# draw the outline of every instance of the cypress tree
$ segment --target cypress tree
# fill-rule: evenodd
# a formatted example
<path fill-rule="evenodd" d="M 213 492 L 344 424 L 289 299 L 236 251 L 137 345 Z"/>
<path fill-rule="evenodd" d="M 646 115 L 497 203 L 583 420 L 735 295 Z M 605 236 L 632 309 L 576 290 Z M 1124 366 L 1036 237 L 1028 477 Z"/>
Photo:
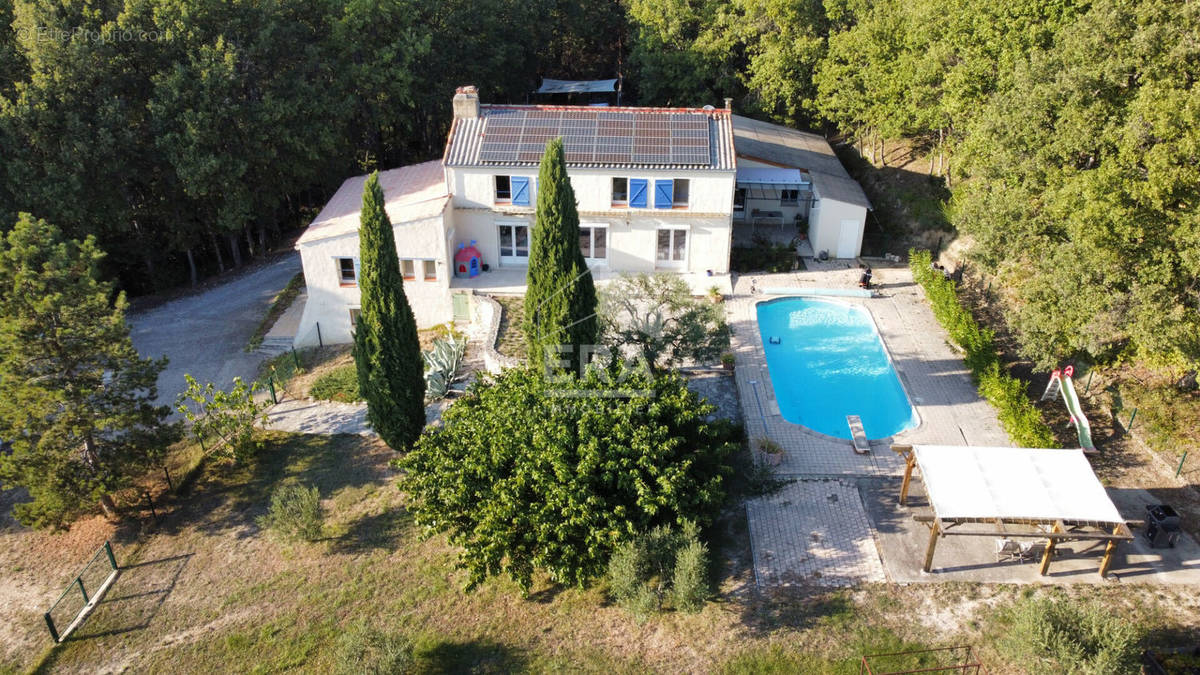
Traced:
<path fill-rule="evenodd" d="M 395 450 L 407 448 L 419 437 L 425 425 L 423 364 L 414 316 L 406 298 L 392 226 L 385 211 L 383 192 L 376 172 L 368 178 L 364 187 L 360 234 L 360 274 L 361 308 L 356 327 L 353 350 L 360 391 L 368 406 L 367 420 L 384 441 Z"/>
<path fill-rule="evenodd" d="M 596 315 L 597 295 L 580 246 L 580 229 L 575 194 L 568 178 L 562 139 L 548 141 L 539 172 L 536 217 L 532 233 L 525 301 L 525 332 L 530 362 L 536 368 L 544 368 L 548 359 L 567 362 L 571 373 L 580 373 L 580 346 L 597 344 L 599 327 Z M 559 351 L 558 345 L 570 345 L 570 352 Z"/>

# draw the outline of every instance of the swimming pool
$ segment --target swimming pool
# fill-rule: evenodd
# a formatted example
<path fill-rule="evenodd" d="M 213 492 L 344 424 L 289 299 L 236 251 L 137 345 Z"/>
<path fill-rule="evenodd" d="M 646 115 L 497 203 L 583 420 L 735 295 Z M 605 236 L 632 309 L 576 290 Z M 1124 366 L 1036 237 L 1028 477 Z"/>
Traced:
<path fill-rule="evenodd" d="M 915 427 L 919 420 L 908 399 L 867 310 L 851 304 L 808 298 L 783 298 L 757 304 L 757 318 L 772 383 L 781 413 L 787 421 L 836 438 L 851 439 L 846 415 L 860 415 L 868 439 L 882 439 Z"/>

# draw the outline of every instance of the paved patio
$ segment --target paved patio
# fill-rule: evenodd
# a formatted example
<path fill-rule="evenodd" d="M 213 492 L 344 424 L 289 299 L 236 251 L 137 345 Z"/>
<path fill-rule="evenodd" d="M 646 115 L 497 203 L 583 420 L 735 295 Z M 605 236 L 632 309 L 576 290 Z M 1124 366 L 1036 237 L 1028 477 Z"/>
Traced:
<path fill-rule="evenodd" d="M 879 266 L 875 270 L 879 298 L 841 298 L 837 300 L 862 305 L 870 311 L 921 422 L 918 427 L 891 438 L 873 441 L 871 454 L 856 455 L 849 441 L 823 435 L 783 420 L 776 401 L 756 320 L 755 304 L 777 296 L 751 295 L 750 289 L 820 288 L 857 289 L 858 267 L 849 261 L 821 262 L 805 259 L 808 270 L 784 274 L 739 276 L 727 305 L 736 359 L 736 377 L 749 438 L 769 438 L 783 446 L 784 454 L 774 472 L 797 481 L 776 495 L 752 500 L 747 506 L 758 581 L 762 586 L 800 582 L 832 585 L 884 579 L 883 567 L 857 481 L 863 477 L 883 478 L 901 475 L 903 463 L 888 447 L 893 443 L 1011 446 L 990 405 L 979 396 L 966 367 L 938 324 L 906 266 Z M 838 487 L 836 507 L 818 494 L 827 491 L 831 482 Z M 845 537 L 839 545 L 828 538 Z"/>

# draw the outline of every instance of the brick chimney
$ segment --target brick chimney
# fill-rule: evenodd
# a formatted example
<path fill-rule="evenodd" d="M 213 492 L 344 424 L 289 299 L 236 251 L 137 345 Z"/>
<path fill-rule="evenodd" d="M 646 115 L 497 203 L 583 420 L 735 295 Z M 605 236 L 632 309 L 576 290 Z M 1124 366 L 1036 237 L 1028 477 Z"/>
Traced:
<path fill-rule="evenodd" d="M 455 119 L 462 118 L 478 118 L 480 114 L 480 106 L 477 87 L 469 85 L 456 88 L 456 93 L 453 99 L 453 111 Z"/>

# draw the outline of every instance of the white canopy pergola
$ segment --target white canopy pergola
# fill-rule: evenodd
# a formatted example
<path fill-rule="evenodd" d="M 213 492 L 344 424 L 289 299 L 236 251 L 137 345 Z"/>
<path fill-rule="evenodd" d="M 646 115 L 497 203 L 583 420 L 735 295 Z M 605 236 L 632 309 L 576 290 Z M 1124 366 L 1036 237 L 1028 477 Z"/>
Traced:
<path fill-rule="evenodd" d="M 1100 573 L 1106 575 L 1117 541 L 1133 539 L 1129 528 L 1098 479 L 1082 450 L 920 445 L 897 445 L 892 448 L 907 460 L 899 503 L 906 504 L 914 468 L 919 467 L 933 514 L 914 518 L 930 525 L 931 531 L 924 569 L 930 571 L 937 538 L 951 534 L 958 535 L 1021 537 L 1045 537 L 1048 541 L 1040 572 L 1045 575 L 1055 542 L 1063 540 L 1099 540 L 1108 542 Z M 958 526 L 970 523 L 990 523 L 998 529 L 988 531 L 948 531 Z M 1007 526 L 1025 526 L 1028 532 L 1010 531 Z"/>

